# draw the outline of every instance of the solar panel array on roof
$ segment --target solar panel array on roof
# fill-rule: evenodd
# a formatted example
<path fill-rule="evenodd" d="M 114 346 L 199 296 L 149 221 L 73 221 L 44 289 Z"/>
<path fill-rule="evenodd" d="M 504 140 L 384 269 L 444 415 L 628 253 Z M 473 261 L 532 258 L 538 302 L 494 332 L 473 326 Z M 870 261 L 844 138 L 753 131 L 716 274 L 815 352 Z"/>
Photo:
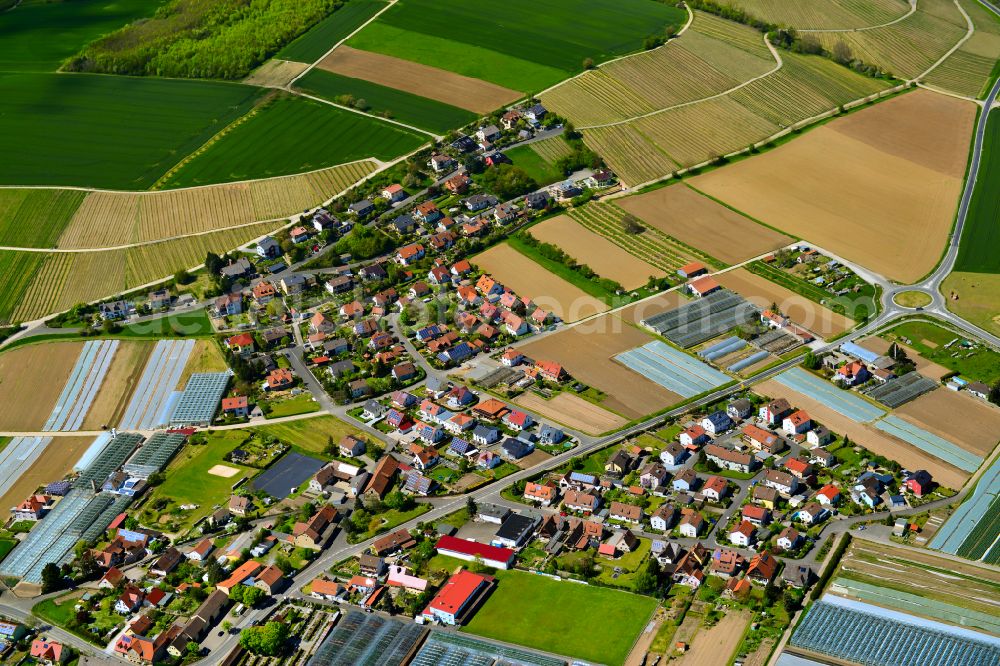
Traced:
<path fill-rule="evenodd" d="M 173 433 L 157 432 L 144 442 L 138 449 L 126 462 L 123 466 L 123 470 L 131 476 L 146 479 L 152 474 L 163 469 L 183 444 L 185 440 L 185 435 Z"/>
<path fill-rule="evenodd" d="M 170 424 L 174 426 L 204 426 L 209 425 L 217 410 L 230 378 L 229 371 L 214 373 L 196 373 L 192 374 L 175 407 L 170 418 Z"/>

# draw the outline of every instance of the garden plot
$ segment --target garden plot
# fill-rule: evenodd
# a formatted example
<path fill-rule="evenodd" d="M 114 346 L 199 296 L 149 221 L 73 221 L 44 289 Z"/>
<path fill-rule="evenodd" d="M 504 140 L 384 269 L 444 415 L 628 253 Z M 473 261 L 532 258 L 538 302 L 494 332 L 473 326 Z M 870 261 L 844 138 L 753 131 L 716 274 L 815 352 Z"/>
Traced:
<path fill-rule="evenodd" d="M 731 381 L 730 377 L 660 341 L 654 341 L 643 346 L 617 355 L 615 359 L 637 373 L 686 398 L 710 391 Z"/>
<path fill-rule="evenodd" d="M 174 391 L 195 344 L 194 340 L 171 341 L 163 340 L 158 342 L 154 349 L 132 398 L 118 426 L 119 430 L 140 429 L 149 429 L 166 423 L 180 394 Z"/>
<path fill-rule="evenodd" d="M 663 232 L 724 262 L 734 264 L 776 250 L 789 244 L 793 239 L 781 233 L 757 223 L 684 185 L 678 185 L 658 189 L 642 194 L 621 199 L 616 203 L 623 209 Z"/>
<path fill-rule="evenodd" d="M 641 323 L 678 345 L 686 348 L 700 344 L 730 330 L 736 326 L 746 323 L 757 317 L 760 313 L 753 305 L 733 292 L 720 290 L 674 309 L 644 318 Z"/>

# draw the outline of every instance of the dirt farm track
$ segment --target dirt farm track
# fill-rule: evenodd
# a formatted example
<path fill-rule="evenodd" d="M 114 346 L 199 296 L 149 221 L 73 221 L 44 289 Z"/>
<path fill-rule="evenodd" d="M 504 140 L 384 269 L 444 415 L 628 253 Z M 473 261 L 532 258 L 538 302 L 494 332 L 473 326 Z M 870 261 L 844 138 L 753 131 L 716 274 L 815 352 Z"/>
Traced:
<path fill-rule="evenodd" d="M 901 282 L 912 283 L 930 271 L 938 260 L 950 231 L 962 185 L 976 106 L 970 102 L 918 89 L 827 123 L 769 152 L 694 178 L 691 185 L 751 216 Z"/>

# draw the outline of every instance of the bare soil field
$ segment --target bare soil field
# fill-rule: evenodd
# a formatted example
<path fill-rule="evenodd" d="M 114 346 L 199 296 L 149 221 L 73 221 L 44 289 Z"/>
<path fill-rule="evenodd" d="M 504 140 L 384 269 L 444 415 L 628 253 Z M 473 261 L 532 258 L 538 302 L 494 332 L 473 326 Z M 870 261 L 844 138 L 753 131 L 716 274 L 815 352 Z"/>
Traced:
<path fill-rule="evenodd" d="M 836 313 L 786 288 L 771 282 L 742 268 L 738 268 L 715 276 L 716 280 L 723 286 L 740 294 L 755 304 L 763 308 L 768 308 L 772 303 L 777 304 L 781 312 L 795 323 L 826 339 L 835 336 L 853 328 L 855 322 L 846 316 Z"/>
<path fill-rule="evenodd" d="M 566 322 L 573 322 L 608 310 L 609 306 L 563 279 L 551 273 L 507 244 L 499 244 L 474 257 L 471 261 L 524 299 L 528 299 Z"/>
<path fill-rule="evenodd" d="M 829 124 L 830 129 L 884 152 L 955 178 L 964 178 L 969 151 L 968 140 L 960 140 L 971 135 L 976 116 L 975 104 L 949 96 L 921 89 L 895 97 L 861 112 L 851 114 Z"/>
<path fill-rule="evenodd" d="M 619 206 L 652 226 L 686 244 L 695 247 L 724 262 L 732 264 L 775 250 L 792 242 L 792 238 L 762 225 L 722 205 L 686 186 L 681 184 L 662 188 L 643 194 L 621 199 L 616 202 Z"/>
<path fill-rule="evenodd" d="M 297 76 L 310 66 L 301 62 L 273 59 L 265 63 L 244 80 L 244 84 L 268 87 L 282 87 L 287 85 Z"/>
<path fill-rule="evenodd" d="M 32 465 L 28 467 L 0 499 L 0 506 L 9 507 L 17 505 L 41 485 L 62 479 L 72 468 L 93 441 L 93 437 L 55 437 Z"/>
<path fill-rule="evenodd" d="M 551 457 L 547 452 L 540 450 L 534 450 L 532 453 L 518 461 L 517 464 L 521 469 L 527 469 L 543 463 Z"/>
<path fill-rule="evenodd" d="M 649 342 L 654 338 L 616 317 L 606 315 L 518 347 L 527 356 L 537 359 L 551 359 L 563 365 L 571 375 L 580 381 L 605 393 L 604 406 L 630 419 L 636 418 L 660 410 L 681 400 L 680 396 L 615 362 L 611 356 Z"/>
<path fill-rule="evenodd" d="M 759 393 L 774 398 L 784 397 L 795 407 L 803 409 L 809 413 L 812 418 L 839 435 L 847 435 L 856 443 L 875 453 L 899 462 L 905 469 L 925 469 L 930 472 L 936 481 L 947 487 L 955 489 L 962 487 L 970 475 L 949 465 L 908 443 L 880 431 L 866 424 L 856 422 L 838 413 L 821 403 L 788 388 L 773 380 L 767 380 L 759 385 Z"/>
<path fill-rule="evenodd" d="M 144 370 L 146 362 L 153 347 L 151 342 L 121 341 L 99 391 L 82 425 L 82 430 L 98 430 L 105 426 L 115 426 L 120 419 Z"/>
<path fill-rule="evenodd" d="M 439 101 L 475 112 L 485 114 L 523 97 L 522 93 L 491 83 L 433 67 L 377 53 L 359 50 L 342 45 L 320 61 L 317 66 L 337 74 L 361 79 Z"/>
<path fill-rule="evenodd" d="M 207 473 L 211 475 L 227 478 L 234 476 L 240 472 L 240 470 L 226 465 L 216 464 L 209 469 Z"/>
<path fill-rule="evenodd" d="M 727 663 L 742 640 L 744 632 L 751 616 L 750 612 L 745 610 L 736 611 L 731 609 L 720 621 L 710 628 L 700 628 L 696 634 L 687 652 L 675 662 L 679 666 L 717 666 L 721 663 Z"/>
<path fill-rule="evenodd" d="M 573 394 L 563 392 L 558 394 L 550 400 L 546 400 L 534 393 L 528 392 L 516 399 L 516 403 L 545 417 L 588 434 L 595 435 L 620 428 L 628 421 L 620 416 Z"/>
<path fill-rule="evenodd" d="M 83 342 L 57 342 L 25 346 L 0 354 L 0 430 L 11 431 L 37 431 L 45 424 L 73 368 L 83 346 Z"/>
<path fill-rule="evenodd" d="M 898 344 L 906 353 L 909 358 L 914 362 L 917 372 L 931 379 L 938 380 L 942 377 L 952 371 L 919 355 L 917 351 L 907 345 L 900 343 Z M 865 339 L 859 343 L 862 347 L 879 354 L 886 354 L 891 346 L 891 341 L 878 337 L 871 337 Z"/>
<path fill-rule="evenodd" d="M 923 95 L 911 93 L 825 124 L 767 153 L 692 179 L 692 185 L 757 219 L 819 245 L 890 278 L 911 284 L 933 268 L 948 237 L 962 186 L 964 163 L 971 131 L 972 104 L 951 98 L 950 104 L 926 100 Z M 927 131 L 928 124 L 936 128 L 936 132 Z"/>
<path fill-rule="evenodd" d="M 677 291 L 669 291 L 633 304 L 615 312 L 614 315 L 627 322 L 638 324 L 645 318 L 664 311 L 674 309 L 686 301 L 684 297 Z"/>
<path fill-rule="evenodd" d="M 969 395 L 952 391 L 942 387 L 921 396 L 897 409 L 895 413 L 902 418 L 956 443 L 964 449 L 987 458 L 1000 440 L 1000 409 Z"/>
<path fill-rule="evenodd" d="M 664 271 L 632 255 L 602 236 L 587 229 L 566 215 L 559 215 L 531 228 L 529 233 L 538 240 L 557 246 L 579 262 L 588 266 L 602 277 L 618 282 L 626 289 L 632 289 L 646 284 L 650 276 L 662 277 L 666 275 Z"/>

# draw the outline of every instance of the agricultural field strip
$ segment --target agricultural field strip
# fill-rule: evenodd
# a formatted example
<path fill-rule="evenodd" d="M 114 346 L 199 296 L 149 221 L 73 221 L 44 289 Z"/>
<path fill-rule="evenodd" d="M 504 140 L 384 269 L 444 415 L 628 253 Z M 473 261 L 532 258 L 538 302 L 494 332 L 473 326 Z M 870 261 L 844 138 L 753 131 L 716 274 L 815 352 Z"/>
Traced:
<path fill-rule="evenodd" d="M 910 443 L 924 451 L 958 468 L 968 472 L 973 472 L 982 464 L 983 458 L 971 453 L 944 439 L 897 417 L 893 415 L 889 415 L 873 423 L 880 430 Z"/>
<path fill-rule="evenodd" d="M 64 388 L 43 428 L 44 431 L 70 431 L 79 429 L 92 403 L 100 389 L 119 344 L 118 340 L 105 340 L 101 341 L 89 341 L 85 343 Z"/>
<path fill-rule="evenodd" d="M 24 472 L 34 464 L 52 441 L 53 437 L 14 437 L 0 453 L 0 495 L 5 495 Z"/>
<path fill-rule="evenodd" d="M 982 517 L 990 515 L 990 509 L 1000 498 L 1000 458 L 998 458 L 982 476 L 971 494 L 936 532 L 927 547 L 955 555 L 970 538 L 974 529 L 981 522 L 986 523 Z"/>
<path fill-rule="evenodd" d="M 195 344 L 194 340 L 171 341 L 162 339 L 157 344 L 147 363 L 136 389 L 119 425 L 119 430 L 147 429 L 160 425 L 165 413 L 171 406 L 173 393 Z"/>
<path fill-rule="evenodd" d="M 963 626 L 977 626 L 1000 636 L 1000 620 L 997 619 L 1000 608 L 991 613 L 984 612 L 962 607 L 917 594 L 902 591 L 881 585 L 877 585 L 854 579 L 850 575 L 855 571 L 846 564 L 841 572 L 844 576 L 835 578 L 830 591 L 835 594 L 842 588 L 847 595 L 875 604 L 891 606 L 900 610 Z M 857 569 L 857 573 L 867 577 L 873 577 L 875 573 Z M 930 594 L 934 595 L 934 588 L 927 586 Z M 913 580 L 912 585 L 925 587 Z"/>
<path fill-rule="evenodd" d="M 880 24 L 873 25 L 854 28 L 818 28 L 814 29 L 804 28 L 795 28 L 797 32 L 804 33 L 841 32 L 862 32 L 887 27 L 900 22 L 908 18 L 917 11 L 918 4 L 920 0 L 911 0 L 909 10 L 902 15 L 896 18 Z"/>
<path fill-rule="evenodd" d="M 974 472 L 982 462 L 981 458 L 938 436 L 886 412 L 859 397 L 809 373 L 801 368 L 796 367 L 778 375 L 776 381 L 825 405 L 837 412 L 859 423 L 871 423 L 877 429 L 910 444 L 931 455 L 963 471 Z"/>
<path fill-rule="evenodd" d="M 625 366 L 687 399 L 732 381 L 728 376 L 693 358 L 684 353 L 673 349 L 661 341 L 654 341 L 635 349 L 618 354 L 614 358 Z"/>
<path fill-rule="evenodd" d="M 655 116 L 666 112 L 725 97 L 759 80 L 764 79 L 778 72 L 784 66 L 784 62 L 778 51 L 764 36 L 763 41 L 775 60 L 775 66 L 767 72 L 753 77 L 734 86 L 713 95 L 672 105 L 642 114 L 632 116 L 628 118 L 612 122 L 580 126 L 578 130 L 597 129 L 628 124 L 634 121 Z"/>

